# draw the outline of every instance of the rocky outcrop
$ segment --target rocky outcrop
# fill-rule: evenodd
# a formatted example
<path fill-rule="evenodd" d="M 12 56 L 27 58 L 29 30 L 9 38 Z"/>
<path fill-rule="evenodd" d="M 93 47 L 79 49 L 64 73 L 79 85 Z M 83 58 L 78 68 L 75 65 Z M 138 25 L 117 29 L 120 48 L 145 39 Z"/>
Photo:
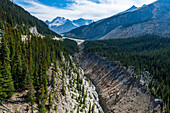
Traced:
<path fill-rule="evenodd" d="M 159 105 L 154 102 L 154 98 L 147 89 L 147 87 L 139 82 L 137 78 L 133 77 L 131 71 L 125 68 L 120 66 L 119 62 L 114 62 L 110 61 L 107 59 L 88 52 L 80 52 L 79 54 L 75 55 L 74 59 L 80 67 L 84 70 L 85 74 L 88 74 L 89 77 L 93 82 L 96 87 L 100 99 L 100 103 L 103 108 L 105 113 L 122 113 L 126 112 L 133 113 L 152 113 L 156 112 L 156 113 L 160 112 L 160 108 Z"/>
<path fill-rule="evenodd" d="M 35 27 L 32 27 L 29 29 L 30 33 L 31 33 L 36 36 L 39 37 L 44 38 L 46 36 L 44 36 L 39 33 L 38 32 L 36 25 Z"/>

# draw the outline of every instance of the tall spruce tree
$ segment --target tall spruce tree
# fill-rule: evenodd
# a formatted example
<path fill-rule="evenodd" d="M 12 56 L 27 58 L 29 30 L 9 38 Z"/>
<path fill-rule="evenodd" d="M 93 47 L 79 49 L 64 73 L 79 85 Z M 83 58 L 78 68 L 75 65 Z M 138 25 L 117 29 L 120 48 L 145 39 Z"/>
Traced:
<path fill-rule="evenodd" d="M 28 67 L 27 60 L 25 60 L 25 62 L 23 64 L 23 69 L 24 81 L 23 80 L 24 85 L 24 89 L 28 89 L 29 87 L 29 81 L 30 75 Z"/>
<path fill-rule="evenodd" d="M 46 109 L 45 104 L 46 100 L 45 102 L 45 96 L 44 92 L 45 94 L 44 85 L 42 83 L 40 90 L 41 91 L 39 96 L 38 107 L 38 111 L 41 113 L 46 113 Z"/>
<path fill-rule="evenodd" d="M 29 83 L 28 90 L 29 90 L 27 94 L 27 101 L 30 103 L 31 107 L 31 112 L 33 113 L 33 107 L 35 100 L 35 94 L 34 87 L 32 81 L 31 76 L 29 76 Z"/>
<path fill-rule="evenodd" d="M 6 92 L 6 86 L 5 85 L 7 84 L 4 84 L 5 80 L 5 79 L 1 73 L 1 70 L 0 73 L 0 102 L 5 98 L 8 96 Z M 1 63 L 0 61 L 0 70 L 2 68 Z"/>
<path fill-rule="evenodd" d="M 7 94 L 7 97 L 11 97 L 13 94 L 15 89 L 14 88 L 13 80 L 11 74 L 10 58 L 10 51 L 8 47 L 8 43 L 7 39 L 3 38 L 1 41 L 1 45 L 0 52 L 1 52 L 0 55 L 0 59 L 2 63 L 1 70 L 0 68 L 2 76 L 2 77 L 4 80 L 2 82 L 2 86 L 0 86 L 7 89 L 5 90 L 7 91 L 3 92 Z"/>
<path fill-rule="evenodd" d="M 22 70 L 23 71 L 22 63 L 21 56 L 22 52 L 21 54 L 21 50 L 20 45 L 16 51 L 15 57 L 14 70 L 14 78 L 15 84 L 14 82 L 16 89 L 23 88 L 24 84 L 23 81 L 24 83 L 24 78 L 23 74 Z M 19 45 L 18 43 L 17 45 Z"/>
<path fill-rule="evenodd" d="M 55 73 L 56 72 L 52 71 L 51 84 L 54 89 L 55 87 Z"/>

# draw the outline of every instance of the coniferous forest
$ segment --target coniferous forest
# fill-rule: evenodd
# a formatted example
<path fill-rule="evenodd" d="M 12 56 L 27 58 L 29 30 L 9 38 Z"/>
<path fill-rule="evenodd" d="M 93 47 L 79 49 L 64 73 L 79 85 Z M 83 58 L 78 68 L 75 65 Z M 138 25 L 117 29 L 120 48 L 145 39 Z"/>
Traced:
<path fill-rule="evenodd" d="M 47 70 L 51 64 L 53 61 L 53 63 L 57 60 L 61 61 L 62 48 L 66 48 L 64 47 L 60 47 L 62 46 L 61 42 L 52 40 L 51 38 L 47 37 L 43 39 L 32 35 L 28 35 L 28 40 L 24 41 L 22 41 L 21 37 L 21 33 L 16 29 L 10 29 L 7 24 L 5 31 L 5 35 L 2 39 L 1 41 L 0 52 L 0 100 L 3 101 L 6 99 L 10 98 L 14 93 L 15 92 L 21 91 L 28 90 L 27 96 L 26 98 L 28 102 L 33 105 L 34 103 L 35 102 L 44 101 L 44 99 L 47 99 L 48 95 L 47 84 L 48 86 L 47 79 L 47 73 L 46 75 Z M 64 53 L 63 53 L 67 59 L 65 60 L 69 60 L 69 58 L 68 54 Z M 43 94 L 43 100 L 41 97 Z M 35 91 L 40 91 L 36 93 L 35 92 Z"/>
<path fill-rule="evenodd" d="M 8 0 L 0 0 L 0 33 L 3 34 L 0 38 L 1 39 L 0 44 L 0 104 L 1 104 L 8 100 L 16 92 L 20 92 L 27 91 L 27 95 L 23 98 L 32 106 L 36 103 L 38 104 L 38 111 L 42 113 L 46 111 L 45 103 L 49 97 L 47 88 L 49 84 L 49 81 L 47 75 L 47 71 L 53 62 L 57 66 L 56 61 L 61 61 L 63 54 L 67 62 L 71 60 L 67 52 L 68 50 L 70 54 L 74 54 L 74 52 L 78 50 L 77 47 L 77 43 L 73 41 L 69 40 L 59 41 L 52 40 L 51 37 L 55 36 L 62 37 L 52 31 L 51 31 L 45 23 L 32 16 L 27 12 L 20 7 L 14 4 Z M 37 26 L 38 32 L 46 36 L 44 38 L 38 37 L 34 35 L 29 33 L 29 28 L 33 26 Z M 20 36 L 24 34 L 28 38 L 23 40 Z M 69 50 L 69 45 L 72 45 L 72 50 Z M 33 106 L 31 109 L 33 113 Z"/>
<path fill-rule="evenodd" d="M 71 98 L 77 101 L 73 110 L 81 111 L 82 112 L 86 110 L 90 113 L 95 111 L 96 102 L 89 103 L 85 100 L 89 98 L 92 100 L 98 100 L 92 97 L 89 86 L 93 87 L 90 80 L 81 73 L 79 67 L 75 64 L 73 62 L 70 56 L 76 54 L 74 53 L 79 52 L 77 42 L 68 39 L 56 41 L 52 39 L 55 36 L 61 39 L 61 36 L 50 30 L 44 22 L 31 15 L 21 7 L 13 3 L 9 0 L 0 0 L 0 106 L 7 102 L 18 92 L 26 93 L 23 98 L 26 103 L 29 103 L 27 110 L 33 113 L 35 109 L 41 113 L 45 113 L 53 107 L 54 110 L 53 102 L 57 92 L 56 91 L 60 89 L 61 95 L 66 96 L 66 88 L 71 92 Z M 85 41 L 83 46 L 85 51 L 91 52 L 109 59 L 113 61 L 118 61 L 120 65 L 125 67 L 133 71 L 136 78 L 140 81 L 142 76 L 148 89 L 157 99 L 161 99 L 161 110 L 169 113 L 170 107 L 170 38 L 161 37 L 154 35 L 146 35 L 125 39 L 99 40 L 93 41 Z M 45 35 L 43 38 L 30 33 L 29 29 L 36 26 L 39 34 Z M 47 73 L 50 68 L 52 72 L 50 76 Z M 87 80 L 90 84 L 90 86 L 86 84 Z M 57 104 L 55 107 L 55 111 L 57 111 Z M 58 86 L 56 82 L 61 83 Z M 22 36 L 26 37 L 24 40 Z"/>
<path fill-rule="evenodd" d="M 151 80 L 149 84 L 148 83 L 148 87 L 152 94 L 157 98 L 162 99 L 161 106 L 162 111 L 164 106 L 166 112 L 169 112 L 170 106 L 170 54 L 170 38 L 165 38 L 153 35 L 144 35 L 146 36 L 142 36 L 128 39 L 118 39 L 106 40 L 90 41 L 86 41 L 85 46 L 85 50 L 95 53 L 98 55 L 105 57 L 113 61 L 119 61 L 122 66 L 133 69 L 136 74 L 142 74 L 142 72 L 149 72 L 149 79 Z"/>

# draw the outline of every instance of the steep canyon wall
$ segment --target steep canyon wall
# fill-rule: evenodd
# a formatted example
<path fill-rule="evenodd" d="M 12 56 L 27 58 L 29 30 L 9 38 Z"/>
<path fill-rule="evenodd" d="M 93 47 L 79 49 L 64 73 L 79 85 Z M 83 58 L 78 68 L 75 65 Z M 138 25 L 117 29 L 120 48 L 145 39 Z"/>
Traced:
<path fill-rule="evenodd" d="M 146 86 L 139 82 L 137 78 L 133 77 L 131 71 L 119 65 L 119 62 L 115 62 L 111 61 L 106 58 L 101 57 L 91 53 L 85 52 L 80 52 L 80 53 L 74 56 L 74 61 L 76 61 L 79 66 L 84 70 L 85 74 L 87 74 L 92 81 L 96 87 L 100 99 L 100 103 L 105 113 L 152 113 L 156 113 L 160 112 L 160 108 L 159 105 L 154 102 L 155 98 L 151 95 Z"/>

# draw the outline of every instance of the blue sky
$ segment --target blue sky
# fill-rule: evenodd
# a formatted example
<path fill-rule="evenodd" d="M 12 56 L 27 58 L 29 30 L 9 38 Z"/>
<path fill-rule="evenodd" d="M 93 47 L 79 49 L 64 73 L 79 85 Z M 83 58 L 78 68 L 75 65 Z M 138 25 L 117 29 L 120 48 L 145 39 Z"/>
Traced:
<path fill-rule="evenodd" d="M 74 3 L 74 1 L 68 0 L 32 0 L 30 1 L 34 1 L 41 4 L 55 7 L 62 8 L 64 8 L 68 5 L 66 4 L 70 4 Z M 28 0 L 14 0 L 14 2 L 20 5 L 29 5 Z"/>
<path fill-rule="evenodd" d="M 81 18 L 97 20 L 108 17 L 125 10 L 129 8 L 134 5 L 138 7 L 140 7 L 144 4 L 149 4 L 157 0 L 13 0 L 15 3 L 19 5 L 25 9 L 33 15 L 37 17 L 42 20 L 50 20 L 50 21 L 58 16 L 64 17 L 72 20 L 75 19 Z"/>

